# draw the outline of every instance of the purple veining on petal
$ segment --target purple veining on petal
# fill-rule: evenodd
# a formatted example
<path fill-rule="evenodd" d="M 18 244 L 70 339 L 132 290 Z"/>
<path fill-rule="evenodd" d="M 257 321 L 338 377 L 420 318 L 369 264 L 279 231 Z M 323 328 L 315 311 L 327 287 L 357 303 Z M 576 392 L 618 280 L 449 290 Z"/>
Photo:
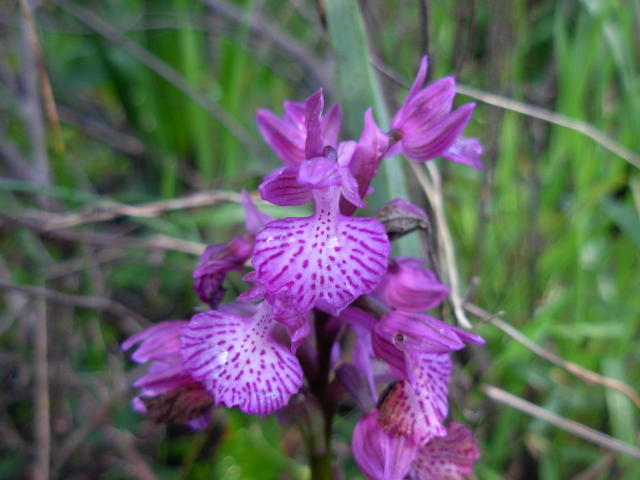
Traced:
<path fill-rule="evenodd" d="M 420 449 L 412 462 L 409 477 L 414 480 L 461 480 L 471 474 L 475 462 L 480 456 L 474 439 L 468 428 L 457 422 L 451 422 L 446 426 L 447 435 L 440 438 L 435 438 Z"/>
<path fill-rule="evenodd" d="M 414 359 L 414 368 L 417 386 L 416 392 L 407 381 L 402 380 L 394 385 L 383 401 L 379 409 L 380 413 L 379 421 L 389 433 L 395 433 L 409 437 L 416 445 L 423 445 L 434 437 L 442 437 L 447 433 L 441 422 L 446 418 L 448 411 L 448 393 L 449 381 L 452 365 L 448 354 L 415 354 Z"/>
<path fill-rule="evenodd" d="M 389 267 L 381 282 L 372 295 L 390 308 L 414 312 L 420 312 L 434 308 L 440 304 L 445 299 L 449 292 L 448 288 L 440 282 L 435 274 L 422 266 L 423 260 L 409 257 L 398 257 L 390 260 Z"/>
<path fill-rule="evenodd" d="M 127 350 L 139 342 L 140 344 L 130 357 L 136 363 L 152 362 L 147 372 L 132 384 L 133 386 L 140 389 L 140 393 L 132 399 L 132 405 L 135 410 L 146 415 L 147 410 L 141 398 L 149 398 L 158 396 L 187 385 L 194 383 L 194 379 L 183 367 L 183 359 L 180 352 L 182 329 L 189 322 L 180 320 L 161 322 L 134 335 L 122 343 L 122 351 Z M 201 429 L 208 426 L 209 412 L 206 412 L 192 424 L 188 424 L 195 429 Z"/>
<path fill-rule="evenodd" d="M 340 106 L 336 103 L 327 109 L 321 119 L 322 134 L 323 140 L 323 146 L 327 146 L 336 147 L 340 128 Z"/>
<path fill-rule="evenodd" d="M 333 186 L 324 193 L 314 190 L 316 202 L 314 216 L 301 218 L 288 218 L 270 223 L 256 238 L 255 250 L 252 264 L 256 271 L 256 280 L 265 285 L 269 293 L 286 295 L 295 311 L 307 312 L 321 299 L 338 310 L 346 306 L 359 296 L 368 293 L 379 284 L 381 276 L 386 270 L 390 245 L 383 227 L 378 221 L 368 218 L 351 218 L 343 216 L 338 209 L 340 191 Z"/>
<path fill-rule="evenodd" d="M 313 199 L 312 193 L 307 187 L 301 186 L 298 182 L 298 175 L 300 167 L 296 166 L 294 167 L 288 166 L 275 171 L 270 174 L 266 177 L 258 188 L 263 199 L 271 203 L 282 206 L 293 206 L 305 204 Z"/>
<path fill-rule="evenodd" d="M 403 152 L 408 158 L 418 161 L 426 161 L 442 155 L 448 151 L 465 128 L 470 120 L 476 103 L 471 103 L 462 106 L 454 111 L 435 120 L 427 125 L 419 125 L 406 134 L 403 131 Z"/>
<path fill-rule="evenodd" d="M 180 342 L 181 327 L 189 322 L 182 320 L 169 321 L 161 322 L 150 327 L 135 334 L 122 343 L 121 347 L 124 352 L 136 344 L 142 342 L 130 357 L 135 363 L 144 363 L 150 360 L 157 360 L 166 357 L 167 352 L 179 353 Z"/>
<path fill-rule="evenodd" d="M 374 411 L 359 419 L 354 430 L 352 440 L 352 452 L 357 465 L 369 480 L 401 480 L 405 478 L 411 464 L 417 453 L 418 447 L 406 437 L 387 433 L 378 422 L 378 412 Z"/>
<path fill-rule="evenodd" d="M 184 366 L 196 380 L 200 381 L 214 397 L 217 405 L 222 403 L 229 407 L 238 406 L 243 412 L 263 416 L 285 406 L 291 396 L 298 391 L 302 383 L 302 370 L 294 354 L 274 338 L 273 330 L 277 323 L 271 315 L 271 306 L 266 301 L 255 316 L 249 317 L 215 311 L 199 314 L 193 317 L 189 325 L 183 328 L 181 352 L 184 358 Z"/>

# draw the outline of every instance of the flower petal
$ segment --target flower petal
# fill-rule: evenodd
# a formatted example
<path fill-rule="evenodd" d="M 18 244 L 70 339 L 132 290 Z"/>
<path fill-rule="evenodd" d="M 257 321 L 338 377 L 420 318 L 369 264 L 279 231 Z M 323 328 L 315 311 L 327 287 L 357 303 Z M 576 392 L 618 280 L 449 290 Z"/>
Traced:
<path fill-rule="evenodd" d="M 305 146 L 306 159 L 310 159 L 322 156 L 324 145 L 322 134 L 322 124 L 320 119 L 324 105 L 322 90 L 321 89 L 306 100 L 306 117 L 305 117 L 307 132 Z"/>
<path fill-rule="evenodd" d="M 368 109 L 365 113 L 364 120 L 364 127 L 359 140 L 355 151 L 348 166 L 351 173 L 355 179 L 358 186 L 358 192 L 360 199 L 365 197 L 371 181 L 377 172 L 383 154 L 387 149 L 390 138 L 380 130 L 373 119 L 372 110 Z M 357 204 L 346 198 L 341 201 L 340 207 L 343 215 L 352 215 L 356 208 Z"/>
<path fill-rule="evenodd" d="M 449 293 L 449 289 L 441 283 L 433 272 L 423 267 L 421 259 L 406 257 L 398 257 L 390 261 L 390 266 L 381 283 L 374 292 L 373 295 L 388 307 L 405 311 L 420 312 L 431 309 L 439 305 Z"/>
<path fill-rule="evenodd" d="M 273 172 L 265 178 L 261 185 L 258 187 L 263 199 L 276 205 L 285 206 L 291 206 L 302 205 L 312 200 L 313 197 L 311 191 L 306 187 L 301 186 L 298 182 L 299 167 L 293 167 L 289 166 L 280 169 Z"/>
<path fill-rule="evenodd" d="M 266 224 L 274 220 L 271 216 L 263 213 L 255 206 L 250 196 L 245 189 L 242 189 L 241 194 L 241 202 L 245 212 L 245 226 L 248 233 L 254 236 L 265 227 Z"/>
<path fill-rule="evenodd" d="M 277 323 L 271 316 L 271 307 L 265 302 L 254 318 L 214 311 L 196 315 L 183 330 L 181 353 L 184 358 L 184 366 L 190 372 L 194 379 L 200 381 L 214 397 L 218 406 L 222 402 L 228 407 L 238 406 L 243 412 L 263 416 L 285 406 L 291 396 L 298 391 L 302 383 L 302 370 L 294 354 L 274 338 L 273 330 Z"/>
<path fill-rule="evenodd" d="M 253 252 L 253 245 L 246 237 L 236 237 L 224 244 L 209 246 L 200 258 L 198 267 L 193 272 L 194 283 L 193 287 L 201 301 L 208 304 L 211 308 L 215 309 L 223 299 L 225 291 L 222 285 L 228 272 L 242 269 L 245 263 L 251 256 Z"/>
<path fill-rule="evenodd" d="M 337 144 L 337 141 L 340 128 L 340 106 L 336 103 L 329 108 L 322 117 L 321 122 L 323 142 L 323 146 L 331 146 L 335 148 Z"/>
<path fill-rule="evenodd" d="M 417 455 L 411 464 L 410 477 L 415 480 L 461 480 L 471 474 L 475 462 L 480 456 L 474 439 L 467 427 L 457 422 L 452 422 L 447 425 L 447 437 L 435 438 L 420 449 Z"/>
<path fill-rule="evenodd" d="M 352 452 L 357 465 L 369 480 L 400 480 L 404 479 L 417 452 L 417 446 L 404 436 L 387 433 L 378 422 L 378 412 L 374 411 L 362 417 L 358 422 L 354 430 L 352 440 Z"/>
<path fill-rule="evenodd" d="M 467 125 L 471 117 L 475 104 L 471 103 L 460 107 L 453 112 L 444 116 L 437 120 L 426 125 L 422 125 L 408 132 L 403 131 L 402 146 L 402 151 L 409 159 L 423 162 L 444 154 L 448 151 Z"/>
<path fill-rule="evenodd" d="M 258 128 L 264 140 L 286 166 L 297 166 L 306 159 L 304 149 L 306 134 L 306 130 L 286 119 L 280 119 L 270 111 L 262 109 L 257 111 L 256 120 Z"/>
<path fill-rule="evenodd" d="M 375 220 L 368 218 L 351 218 L 341 215 L 338 209 L 339 190 L 316 197 L 316 211 L 311 217 L 282 219 L 271 223 L 257 236 L 252 264 L 256 271 L 256 280 L 265 285 L 269 293 L 286 295 L 295 311 L 305 312 L 313 308 L 318 300 L 323 300 L 338 310 L 346 306 L 359 296 L 368 293 L 379 284 L 381 276 L 385 272 L 390 246 L 382 225 Z"/>
<path fill-rule="evenodd" d="M 423 445 L 434 437 L 441 437 L 447 434 L 442 422 L 448 414 L 448 390 L 452 365 L 448 354 L 422 354 L 414 356 L 414 370 L 418 387 L 416 392 L 407 381 L 402 380 L 394 385 L 391 390 L 385 397 L 379 408 L 380 413 L 379 422 L 391 433 L 395 433 L 409 437 L 416 445 Z"/>
<path fill-rule="evenodd" d="M 456 163 L 460 163 L 468 165 L 475 169 L 483 169 L 483 164 L 478 157 L 483 153 L 483 148 L 480 142 L 476 139 L 459 136 L 447 152 L 442 155 L 445 159 L 452 161 Z"/>
<path fill-rule="evenodd" d="M 334 186 L 340 186 L 342 183 L 342 177 L 340 174 L 338 164 L 334 161 L 324 157 L 316 157 L 301 164 L 297 178 L 299 185 L 311 189 L 315 189 L 326 188 Z"/>
<path fill-rule="evenodd" d="M 131 359 L 137 363 L 144 363 L 150 360 L 157 360 L 165 358 L 168 355 L 174 355 L 179 353 L 180 344 L 181 328 L 189 322 L 182 320 L 161 322 L 135 334 L 124 342 L 121 347 L 124 352 L 137 343 L 142 342 L 135 352 L 131 355 Z"/>

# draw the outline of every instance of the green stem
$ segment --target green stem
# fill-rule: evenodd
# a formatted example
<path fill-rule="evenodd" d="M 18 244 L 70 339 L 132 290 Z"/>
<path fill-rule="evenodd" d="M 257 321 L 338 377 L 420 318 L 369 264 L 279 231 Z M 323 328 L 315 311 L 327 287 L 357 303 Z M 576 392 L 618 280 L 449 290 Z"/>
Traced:
<path fill-rule="evenodd" d="M 310 466 L 313 480 L 330 480 L 334 477 L 332 471 L 331 438 L 333 417 L 338 406 L 326 393 L 330 375 L 331 365 L 330 358 L 332 345 L 336 336 L 326 331 L 325 327 L 329 318 L 326 313 L 316 310 L 315 315 L 316 344 L 318 355 L 318 374 L 316 381 L 312 381 L 310 387 L 312 392 L 318 400 L 322 410 L 324 426 L 324 448 L 311 448 L 310 455 Z"/>

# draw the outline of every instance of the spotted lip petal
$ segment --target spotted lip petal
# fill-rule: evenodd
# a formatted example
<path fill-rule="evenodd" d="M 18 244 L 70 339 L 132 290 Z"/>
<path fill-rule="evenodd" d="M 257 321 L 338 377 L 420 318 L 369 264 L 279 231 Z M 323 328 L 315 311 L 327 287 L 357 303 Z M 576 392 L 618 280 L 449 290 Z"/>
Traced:
<path fill-rule="evenodd" d="M 447 435 L 440 438 L 435 438 L 420 449 L 412 463 L 409 477 L 414 480 L 461 480 L 471 474 L 475 462 L 480 456 L 474 439 L 467 427 L 457 422 L 451 422 L 446 426 Z"/>
<path fill-rule="evenodd" d="M 448 354 L 441 355 L 433 354 L 422 354 L 414 357 L 414 368 L 418 388 L 416 393 L 409 383 L 403 380 L 395 384 L 386 396 L 379 408 L 380 413 L 379 422 L 391 433 L 395 433 L 409 437 L 416 445 L 423 445 L 434 437 L 441 437 L 446 435 L 446 430 L 442 423 L 448 412 L 448 393 L 449 381 L 452 365 Z"/>
<path fill-rule="evenodd" d="M 352 440 L 352 452 L 357 465 L 369 480 L 400 480 L 404 479 L 419 448 L 406 437 L 387 433 L 378 422 L 378 412 L 374 411 L 359 419 L 354 430 Z"/>
<path fill-rule="evenodd" d="M 257 236 L 252 264 L 256 271 L 256 280 L 265 286 L 269 293 L 285 295 L 294 309 L 300 312 L 307 312 L 321 300 L 340 311 L 359 296 L 368 293 L 379 284 L 381 277 L 386 270 L 390 245 L 381 223 L 369 218 L 351 218 L 343 216 L 339 211 L 340 190 L 333 187 L 324 193 L 314 190 L 316 201 L 315 213 L 311 217 L 282 219 L 271 223 Z"/>
<path fill-rule="evenodd" d="M 224 404 L 228 407 L 238 406 L 243 412 L 263 416 L 286 405 L 290 397 L 299 390 L 302 383 L 302 370 L 294 354 L 274 338 L 273 330 L 277 323 L 272 317 L 270 305 L 266 301 L 254 317 L 246 317 L 234 314 L 212 311 L 194 316 L 189 325 L 183 328 L 181 353 L 184 359 L 184 366 L 196 380 L 200 381 L 216 400 L 216 405 Z"/>

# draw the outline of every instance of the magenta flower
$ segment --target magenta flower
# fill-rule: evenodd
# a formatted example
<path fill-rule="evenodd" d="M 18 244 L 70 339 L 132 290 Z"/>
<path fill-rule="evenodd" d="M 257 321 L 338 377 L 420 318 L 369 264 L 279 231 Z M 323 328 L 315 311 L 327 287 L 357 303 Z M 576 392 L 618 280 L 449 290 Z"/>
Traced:
<path fill-rule="evenodd" d="M 321 89 L 301 103 L 285 101 L 282 119 L 263 109 L 256 115 L 260 133 L 285 165 L 265 177 L 258 189 L 263 199 L 279 206 L 294 206 L 312 202 L 313 214 L 302 218 L 291 217 L 273 221 L 254 206 L 245 191 L 241 199 L 246 213 L 246 234 L 206 250 L 194 274 L 196 293 L 214 309 L 194 316 L 190 322 L 166 322 L 128 339 L 123 348 L 142 342 L 132 357 L 135 362 L 152 361 L 150 371 L 134 384 L 142 389 L 135 408 L 159 411 L 168 405 L 178 417 L 205 426 L 214 403 L 261 416 L 278 411 L 280 416 L 291 415 L 300 420 L 316 467 L 327 469 L 331 447 L 325 438 L 342 394 L 351 393 L 364 414 L 354 430 L 352 444 L 354 457 L 367 478 L 390 480 L 415 479 L 456 480 L 469 473 L 479 453 L 467 428 L 455 423 L 444 425 L 449 410 L 448 395 L 452 364 L 449 354 L 464 347 L 465 342 L 483 344 L 481 337 L 421 313 L 440 304 L 449 291 L 419 259 L 407 257 L 389 258 L 391 241 L 416 229 L 429 230 L 428 214 L 403 199 L 394 199 L 371 217 L 351 217 L 357 208 L 366 209 L 363 199 L 374 191 L 370 185 L 384 157 L 401 152 L 412 160 L 426 161 L 438 156 L 479 168 L 480 143 L 461 136 L 472 113 L 473 103 L 451 111 L 456 88 L 452 79 L 442 79 L 422 89 L 427 69 L 426 57 L 404 104 L 394 116 L 389 134 L 383 133 L 374 122 L 371 108 L 364 115 L 364 128 L 358 141 L 337 142 L 340 119 L 337 104 L 323 114 L 324 100 Z M 244 269 L 248 261 L 254 269 L 242 278 L 253 285 L 237 297 L 241 302 L 221 303 L 227 273 Z"/>
<path fill-rule="evenodd" d="M 448 288 L 440 282 L 435 274 L 422 266 L 423 260 L 407 257 L 398 257 L 389 261 L 389 267 L 381 282 L 372 295 L 390 308 L 414 312 L 420 312 L 431 309 L 437 306 L 445 299 L 449 292 Z"/>
<path fill-rule="evenodd" d="M 274 337 L 274 330 L 279 324 L 272 315 L 272 309 L 268 302 L 264 302 L 254 317 L 248 317 L 232 313 L 212 311 L 195 315 L 187 326 L 183 327 L 182 345 L 180 351 L 184 359 L 184 368 L 211 393 L 218 406 L 222 403 L 229 407 L 238 406 L 243 412 L 263 416 L 285 406 L 292 394 L 297 393 L 302 383 L 302 370 L 294 354 Z"/>
<path fill-rule="evenodd" d="M 197 381 L 184 369 L 183 359 L 180 353 L 180 345 L 183 326 L 187 325 L 188 321 L 169 321 L 159 323 L 140 332 L 127 339 L 122 345 L 122 351 L 127 350 L 139 342 L 140 344 L 131 356 L 132 360 L 137 363 L 152 362 L 148 372 L 137 380 L 133 385 L 142 390 L 132 401 L 134 409 L 140 413 L 147 414 L 147 409 L 142 399 L 154 398 L 183 387 L 193 385 Z M 207 427 L 209 422 L 210 410 L 205 412 L 187 421 L 188 425 L 195 429 L 201 430 Z"/>
<path fill-rule="evenodd" d="M 427 57 L 423 57 L 418 74 L 402 106 L 394 116 L 390 126 L 392 139 L 397 140 L 386 154 L 387 156 L 402 153 L 409 159 L 422 162 L 441 156 L 452 161 L 469 165 L 477 169 L 483 168 L 479 157 L 482 153 L 482 146 L 477 140 L 461 137 L 462 132 L 468 124 L 475 106 L 475 103 L 466 104 L 451 112 L 455 91 L 455 80 L 451 77 L 443 78 L 421 89 L 426 77 L 427 69 Z"/>

